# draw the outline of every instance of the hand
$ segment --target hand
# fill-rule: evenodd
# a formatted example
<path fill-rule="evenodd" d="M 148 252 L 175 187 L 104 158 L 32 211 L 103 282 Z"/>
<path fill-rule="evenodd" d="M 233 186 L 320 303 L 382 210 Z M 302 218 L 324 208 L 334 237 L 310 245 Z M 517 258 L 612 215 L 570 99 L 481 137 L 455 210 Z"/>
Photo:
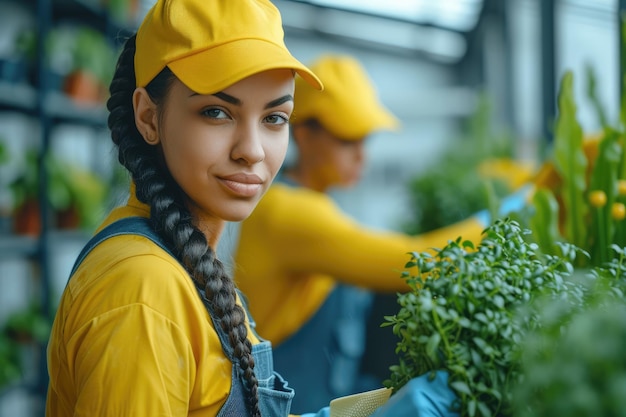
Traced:
<path fill-rule="evenodd" d="M 431 379 L 432 372 L 412 379 L 396 393 L 392 395 L 388 402 L 383 406 L 377 409 L 370 417 L 458 417 L 459 413 L 451 411 L 452 405 L 456 398 L 456 394 L 448 387 L 448 374 L 444 371 L 436 371 L 433 379 Z"/>
<path fill-rule="evenodd" d="M 503 198 L 500 203 L 498 210 L 498 217 L 505 217 L 512 212 L 519 211 L 529 203 L 535 188 L 530 185 L 525 185 L 515 192 Z M 477 213 L 475 217 L 481 224 L 484 227 L 490 226 L 493 220 L 490 211 L 485 209 Z"/>
<path fill-rule="evenodd" d="M 301 417 L 329 417 L 330 415 L 329 407 L 324 407 L 316 413 L 310 413 L 302 414 Z"/>

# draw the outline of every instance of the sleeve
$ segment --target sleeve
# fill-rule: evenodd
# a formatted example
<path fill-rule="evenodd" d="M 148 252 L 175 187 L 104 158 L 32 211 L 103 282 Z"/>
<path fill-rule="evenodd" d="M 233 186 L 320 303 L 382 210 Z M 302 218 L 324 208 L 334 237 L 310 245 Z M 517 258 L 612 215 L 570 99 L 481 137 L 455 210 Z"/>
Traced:
<path fill-rule="evenodd" d="M 70 361 L 76 369 L 70 369 L 70 373 L 76 376 L 77 401 L 74 415 L 87 417 L 108 416 L 182 416 L 188 414 L 188 404 L 193 382 L 192 374 L 196 368 L 190 344 L 185 336 L 176 325 L 158 313 L 142 304 L 134 304 L 116 309 L 93 319 L 76 332 L 71 339 L 68 351 L 75 357 Z"/>
<path fill-rule="evenodd" d="M 441 248 L 459 237 L 478 243 L 484 227 L 474 218 L 428 233 L 414 236 L 391 232 L 378 231 L 359 224 L 342 212 L 334 202 L 326 196 L 301 196 L 281 206 L 281 213 L 276 215 L 268 237 L 278 249 L 286 269 L 293 272 L 307 272 L 324 273 L 346 283 L 384 292 L 402 291 L 406 289 L 406 284 L 401 277 L 401 271 L 410 259 L 409 253 L 426 251 L 435 248 Z"/>

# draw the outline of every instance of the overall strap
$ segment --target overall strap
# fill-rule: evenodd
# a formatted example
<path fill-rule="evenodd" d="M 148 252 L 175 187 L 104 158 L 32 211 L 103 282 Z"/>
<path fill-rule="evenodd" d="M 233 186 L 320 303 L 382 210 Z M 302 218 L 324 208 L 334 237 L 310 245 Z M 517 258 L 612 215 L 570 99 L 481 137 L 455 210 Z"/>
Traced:
<path fill-rule="evenodd" d="M 120 219 L 107 226 L 90 239 L 80 253 L 77 258 L 70 274 L 70 278 L 73 275 L 78 267 L 87 256 L 97 245 L 111 237 L 122 235 L 131 234 L 139 235 L 147 238 L 159 246 L 175 259 L 176 258 L 163 239 L 152 227 L 148 218 L 137 216 L 133 216 Z M 204 289 L 200 287 L 198 283 L 194 281 L 194 285 L 213 322 L 224 351 L 226 355 L 231 361 L 235 361 L 234 356 L 234 351 L 229 341 L 229 337 L 222 328 L 221 324 L 213 310 L 213 308 L 206 296 Z M 238 292 L 241 300 L 245 300 L 242 294 Z"/>
<path fill-rule="evenodd" d="M 136 216 L 119 219 L 103 229 L 90 239 L 78 256 L 71 273 L 70 277 L 93 248 L 110 237 L 129 234 L 139 235 L 148 238 L 164 250 L 175 259 L 174 255 L 161 237 L 152 227 L 148 218 Z M 218 417 L 239 417 L 247 415 L 245 391 L 240 375 L 240 367 L 234 359 L 234 353 L 227 335 L 216 320 L 209 302 L 206 297 L 204 291 L 194 282 L 196 288 L 212 320 L 225 354 L 233 363 L 231 389 L 228 398 L 220 410 Z"/>
<path fill-rule="evenodd" d="M 148 218 L 138 216 L 134 216 L 121 219 L 114 222 L 103 229 L 89 240 L 78 256 L 71 271 L 70 276 L 72 276 L 78 267 L 95 246 L 111 237 L 127 234 L 135 234 L 143 236 L 151 240 L 175 258 L 175 257 L 163 240 L 153 229 Z"/>

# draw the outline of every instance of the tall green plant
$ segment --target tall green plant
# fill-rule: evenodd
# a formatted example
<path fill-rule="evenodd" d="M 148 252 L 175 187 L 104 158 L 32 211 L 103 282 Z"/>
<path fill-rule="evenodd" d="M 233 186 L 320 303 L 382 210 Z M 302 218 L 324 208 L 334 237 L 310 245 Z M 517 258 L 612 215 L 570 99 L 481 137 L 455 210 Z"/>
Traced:
<path fill-rule="evenodd" d="M 562 195 L 566 211 L 565 226 L 568 241 L 579 247 L 585 247 L 586 234 L 585 225 L 585 219 L 587 208 L 585 201 L 586 179 L 585 175 L 587 162 L 582 146 L 583 136 L 581 127 L 576 118 L 576 105 L 573 88 L 574 75 L 569 71 L 562 77 L 558 102 L 558 109 L 559 113 L 556 122 L 554 157 L 557 170 L 563 179 L 563 186 Z"/>
<path fill-rule="evenodd" d="M 561 181 L 544 188 L 542 183 L 533 200 L 533 213 L 527 221 L 542 252 L 552 254 L 555 250 L 555 243 L 561 241 L 568 242 L 590 253 L 590 258 L 578 258 L 576 266 L 601 266 L 612 258 L 611 244 L 626 245 L 626 226 L 624 222 L 626 215 L 626 152 L 624 152 L 625 132 L 607 125 L 598 139 L 583 139 L 582 129 L 577 119 L 573 85 L 574 78 L 572 72 L 566 72 L 561 81 L 552 162 Z M 597 98 L 594 102 L 601 120 L 607 120 Z M 595 94 L 595 87 L 590 87 L 590 94 Z"/>

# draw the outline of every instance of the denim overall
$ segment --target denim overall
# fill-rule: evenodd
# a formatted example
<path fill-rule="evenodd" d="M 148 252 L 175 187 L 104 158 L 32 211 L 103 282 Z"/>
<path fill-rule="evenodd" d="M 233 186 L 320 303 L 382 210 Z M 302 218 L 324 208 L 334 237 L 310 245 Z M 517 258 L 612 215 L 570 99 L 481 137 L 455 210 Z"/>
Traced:
<path fill-rule="evenodd" d="M 286 417 L 290 414 L 291 402 L 295 394 L 294 390 L 287 386 L 287 382 L 277 373 L 273 371 L 272 348 L 270 342 L 258 338 L 262 341 L 251 348 L 255 364 L 255 374 L 258 381 L 258 393 L 261 415 L 269 417 Z M 231 388 L 228 398 L 218 413 L 217 417 L 241 417 L 250 415 L 246 405 L 247 401 L 246 391 L 243 379 L 243 373 L 236 360 L 227 335 L 213 313 L 204 291 L 196 283 L 196 288 L 208 312 L 221 343 L 223 351 L 233 364 Z M 110 237 L 125 234 L 134 234 L 143 236 L 153 241 L 176 259 L 161 238 L 151 227 L 148 219 L 141 217 L 129 217 L 117 221 L 108 226 L 98 233 L 88 242 L 79 255 L 72 269 L 71 276 L 86 256 L 96 245 Z M 254 332 L 255 323 L 247 311 L 250 326 Z M 240 299 L 244 302 L 243 294 L 239 293 Z"/>
<path fill-rule="evenodd" d="M 289 382 L 296 392 L 305 394 L 295 396 L 292 405 L 292 413 L 300 414 L 328 406 L 332 399 L 339 397 L 383 387 L 381 382 L 360 373 L 360 366 L 365 347 L 366 329 L 366 321 L 372 296 L 365 290 L 345 285 L 337 285 L 316 313 L 296 333 L 274 348 L 274 359 L 275 367 Z"/>
<path fill-rule="evenodd" d="M 360 372 L 361 360 L 364 354 L 366 338 L 366 325 L 373 297 L 372 292 L 348 285 L 338 284 L 315 314 L 294 334 L 274 348 L 274 367 L 288 380 L 291 387 L 301 394 L 294 397 L 292 404 L 292 413 L 300 414 L 327 407 L 331 400 L 339 397 L 383 387 L 382 383 L 371 376 L 364 375 Z M 294 187 L 300 187 L 297 183 L 281 174 L 274 181 Z"/>

